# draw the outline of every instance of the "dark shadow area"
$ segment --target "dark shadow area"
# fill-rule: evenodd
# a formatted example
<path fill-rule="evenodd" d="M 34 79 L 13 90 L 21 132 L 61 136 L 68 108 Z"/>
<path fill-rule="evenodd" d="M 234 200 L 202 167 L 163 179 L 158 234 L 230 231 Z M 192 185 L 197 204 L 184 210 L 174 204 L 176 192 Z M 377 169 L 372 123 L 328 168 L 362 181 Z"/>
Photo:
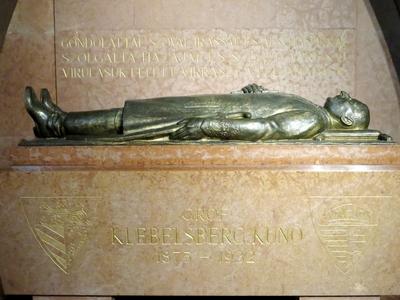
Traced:
<path fill-rule="evenodd" d="M 280 300 L 298 300 L 299 298 L 300 297 L 288 296 L 253 296 L 255 297 L 264 299 L 269 300 L 273 300 L 275 299 Z M 123 300 L 136 299 L 140 297 L 155 297 L 153 296 L 117 296 L 119 297 L 114 297 L 115 300 Z M 250 297 L 248 296 L 230 296 L 233 297 L 237 298 L 244 297 Z M 166 296 L 169 297 L 177 297 L 175 296 Z M 194 297 L 202 297 L 200 296 L 191 296 Z M 187 297 L 185 296 L 179 296 L 182 297 Z M 158 296 L 161 297 L 161 296 L 162 295 Z"/>
<path fill-rule="evenodd" d="M 8 27 L 16 5 L 17 1 L 18 0 L 1 0 L 0 3 L 0 53 L 4 42 Z"/>
<path fill-rule="evenodd" d="M 400 79 L 400 0 L 369 0 L 370 3 L 382 31 L 389 51 L 397 74 L 398 79 Z"/>

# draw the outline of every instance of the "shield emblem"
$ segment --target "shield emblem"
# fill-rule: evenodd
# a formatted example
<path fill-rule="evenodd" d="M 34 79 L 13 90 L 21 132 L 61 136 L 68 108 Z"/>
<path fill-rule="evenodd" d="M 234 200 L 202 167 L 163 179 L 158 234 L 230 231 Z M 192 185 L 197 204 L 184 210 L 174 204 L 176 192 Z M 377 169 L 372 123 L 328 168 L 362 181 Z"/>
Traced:
<path fill-rule="evenodd" d="M 313 221 L 315 230 L 322 244 L 331 257 L 335 260 L 335 263 L 339 270 L 346 274 L 352 271 L 355 262 L 362 254 L 371 239 L 374 235 L 377 224 L 373 211 L 364 204 L 360 205 L 355 203 L 354 199 L 349 199 L 345 198 L 326 201 L 317 197 L 322 203 L 318 204 L 316 209 L 312 210 Z"/>
<path fill-rule="evenodd" d="M 21 199 L 23 210 L 31 230 L 44 252 L 59 269 L 65 273 L 68 274 L 74 258 L 75 258 L 88 238 L 89 229 L 91 226 L 87 210 L 87 199 L 80 197 L 22 197 Z"/>

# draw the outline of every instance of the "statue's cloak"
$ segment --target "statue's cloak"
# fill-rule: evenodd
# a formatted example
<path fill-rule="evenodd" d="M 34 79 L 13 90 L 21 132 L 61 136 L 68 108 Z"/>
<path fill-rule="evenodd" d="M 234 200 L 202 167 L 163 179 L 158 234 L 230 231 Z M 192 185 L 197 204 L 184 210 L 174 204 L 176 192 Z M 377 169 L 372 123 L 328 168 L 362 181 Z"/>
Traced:
<path fill-rule="evenodd" d="M 188 118 L 203 118 L 207 117 L 212 118 L 221 118 L 233 114 L 250 113 L 252 119 L 262 118 L 266 118 L 279 113 L 297 110 L 310 111 L 320 114 L 322 108 L 307 100 L 296 95 L 272 92 L 257 94 L 238 94 L 204 95 L 172 97 L 168 97 L 140 100 L 130 100 L 126 101 L 123 111 L 123 133 L 136 139 L 145 138 L 153 138 L 165 136 L 174 131 L 180 127 L 179 122 Z"/>

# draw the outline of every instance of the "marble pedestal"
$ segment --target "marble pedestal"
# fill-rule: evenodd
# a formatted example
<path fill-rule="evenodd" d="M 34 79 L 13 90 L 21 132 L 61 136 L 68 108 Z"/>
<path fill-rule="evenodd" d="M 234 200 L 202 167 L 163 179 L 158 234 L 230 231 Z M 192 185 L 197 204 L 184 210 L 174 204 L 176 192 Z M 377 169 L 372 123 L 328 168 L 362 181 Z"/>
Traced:
<path fill-rule="evenodd" d="M 374 296 L 400 294 L 400 175 L 400 146 L 392 144 L 383 145 L 225 144 L 208 145 L 194 144 L 190 145 L 146 145 L 103 147 L 19 147 L 11 150 L 12 167 L 0 171 L 0 275 L 5 294 L 114 296 L 119 295 L 178 294 L 333 296 Z"/>

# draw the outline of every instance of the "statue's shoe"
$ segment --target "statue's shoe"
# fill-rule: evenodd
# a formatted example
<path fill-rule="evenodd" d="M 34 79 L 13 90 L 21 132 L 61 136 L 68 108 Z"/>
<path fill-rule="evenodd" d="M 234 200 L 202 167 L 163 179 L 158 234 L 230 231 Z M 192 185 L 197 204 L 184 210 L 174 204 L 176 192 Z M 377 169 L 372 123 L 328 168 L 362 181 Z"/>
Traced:
<path fill-rule="evenodd" d="M 58 107 L 52 100 L 51 96 L 48 90 L 44 88 L 45 89 L 41 89 L 40 98 L 43 104 L 47 110 L 52 112 L 58 114 L 63 117 L 66 116 L 66 112 L 65 112 Z"/>
<path fill-rule="evenodd" d="M 47 110 L 45 106 L 39 101 L 32 87 L 26 87 L 24 97 L 25 107 L 28 112 L 35 123 L 34 132 L 37 137 L 45 138 L 55 136 L 51 132 L 47 127 L 48 121 L 51 115 L 51 112 Z"/>

